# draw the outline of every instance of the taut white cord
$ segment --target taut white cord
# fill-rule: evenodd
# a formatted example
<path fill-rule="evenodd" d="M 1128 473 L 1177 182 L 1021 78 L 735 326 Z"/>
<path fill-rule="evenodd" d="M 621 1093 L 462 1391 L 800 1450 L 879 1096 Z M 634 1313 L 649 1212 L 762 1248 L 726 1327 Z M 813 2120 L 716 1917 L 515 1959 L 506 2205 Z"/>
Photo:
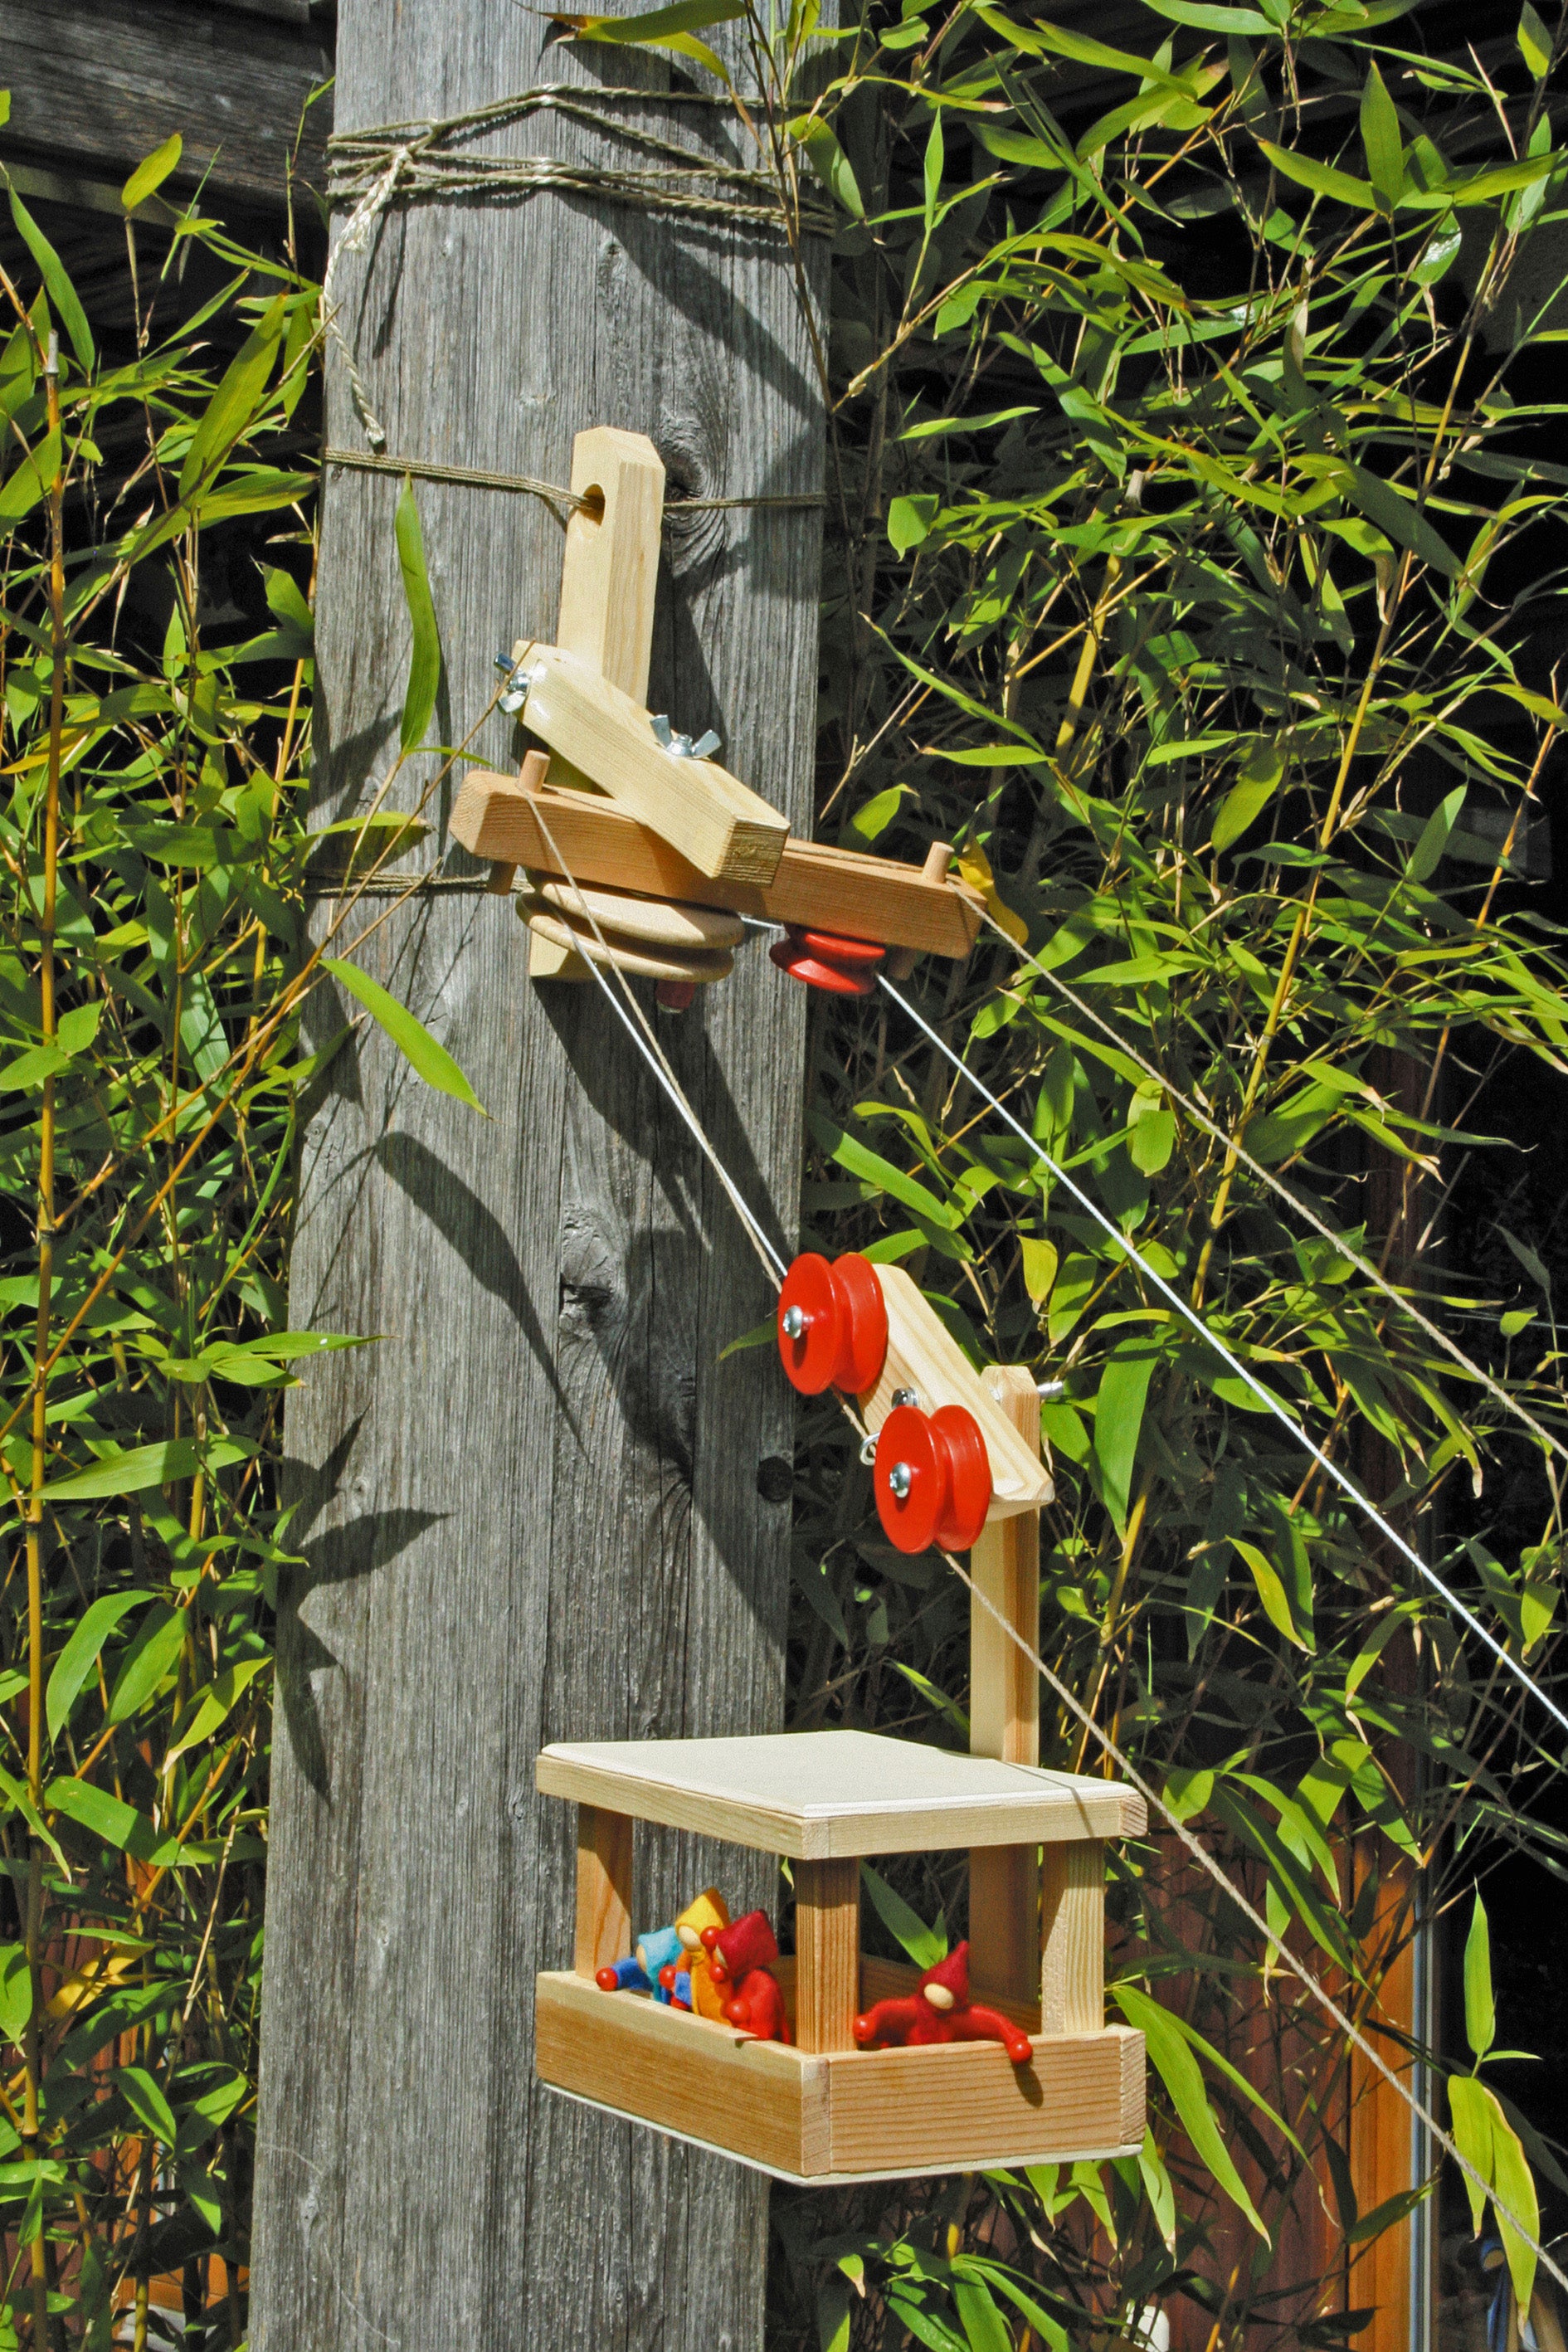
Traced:
<path fill-rule="evenodd" d="M 1446 1601 L 1450 1609 L 1566 1732 L 1568 1716 L 1383 1515 L 1357 1484 L 1311 1437 L 1269 1389 L 1226 1347 L 1198 1312 L 1150 1264 L 1091 1198 L 967 1066 L 935 1029 L 884 976 L 878 975 L 881 987 L 1050 1172 L 1072 1195 L 1133 1265 L 1342 1491 L 1385 1539 Z"/>

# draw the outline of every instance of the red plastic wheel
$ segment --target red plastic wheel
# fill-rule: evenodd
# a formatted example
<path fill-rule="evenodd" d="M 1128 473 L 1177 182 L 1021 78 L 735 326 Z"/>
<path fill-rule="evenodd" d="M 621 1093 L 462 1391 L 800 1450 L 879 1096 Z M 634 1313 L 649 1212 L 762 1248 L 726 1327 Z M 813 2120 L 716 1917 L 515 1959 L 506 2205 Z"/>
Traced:
<path fill-rule="evenodd" d="M 804 1394 L 821 1394 L 831 1385 L 858 1396 L 875 1386 L 885 1360 L 888 1343 L 887 1311 L 881 1288 L 869 1261 L 847 1253 L 832 1265 L 815 1253 L 798 1256 L 787 1274 L 778 1301 L 776 1327 L 781 1360 L 790 1382 Z"/>
<path fill-rule="evenodd" d="M 788 1272 L 778 1299 L 776 1328 L 781 1360 L 790 1383 L 803 1394 L 821 1394 L 832 1384 L 843 1341 L 846 1320 L 831 1264 L 818 1254 L 805 1253 L 796 1258 Z"/>
<path fill-rule="evenodd" d="M 930 1549 L 952 1506 L 951 1474 L 948 1448 L 926 1415 L 910 1406 L 898 1406 L 889 1414 L 877 1439 L 873 1477 L 876 1506 L 883 1530 L 896 1549 L 911 1555 Z"/>
<path fill-rule="evenodd" d="M 887 952 L 886 948 L 876 942 L 822 932 L 812 929 L 792 925 L 787 927 L 788 939 L 795 947 L 847 968 L 874 968 L 883 961 Z"/>
<path fill-rule="evenodd" d="M 847 996 L 863 997 L 873 993 L 875 983 L 871 978 L 821 961 L 787 940 L 774 943 L 769 951 L 771 961 L 790 976 L 824 992 Z"/>
<path fill-rule="evenodd" d="M 859 1254 L 845 1253 L 835 1261 L 832 1269 L 835 1290 L 843 1312 L 842 1336 L 832 1378 L 834 1386 L 847 1393 L 860 1397 L 874 1387 L 881 1373 L 888 1351 L 889 1326 L 885 1297 L 872 1264 Z"/>
<path fill-rule="evenodd" d="M 939 1442 L 946 1447 L 949 1464 L 951 1501 L 947 1514 L 937 1528 L 936 1542 L 948 1552 L 970 1549 L 985 1524 L 992 1496 L 992 1475 L 984 1435 L 973 1414 L 958 1404 L 940 1407 L 931 1418 Z"/>

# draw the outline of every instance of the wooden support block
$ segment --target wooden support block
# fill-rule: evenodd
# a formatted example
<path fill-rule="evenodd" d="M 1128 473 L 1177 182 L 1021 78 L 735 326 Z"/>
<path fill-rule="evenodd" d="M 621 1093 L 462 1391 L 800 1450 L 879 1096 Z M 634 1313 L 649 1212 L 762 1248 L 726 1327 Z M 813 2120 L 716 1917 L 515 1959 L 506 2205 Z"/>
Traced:
<path fill-rule="evenodd" d="M 795 1864 L 795 2032 L 802 2051 L 822 2052 L 854 2049 L 853 2023 L 859 1999 L 859 1863 L 855 1857 L 818 1862 L 801 1861 Z"/>
<path fill-rule="evenodd" d="M 573 512 L 567 523 L 556 645 L 579 658 L 638 705 L 646 703 L 650 661 L 666 468 L 647 436 L 602 426 L 576 435 L 574 444 L 571 488 L 593 503 Z"/>
<path fill-rule="evenodd" d="M 1092 1839 L 1045 1845 L 1042 1895 L 1043 1956 L 1041 1983 L 1042 2032 L 1048 2033 L 1100 2032 L 1104 2025 L 1104 1851 L 1101 1840 Z"/>
<path fill-rule="evenodd" d="M 531 793 L 524 783 L 483 771 L 470 772 L 458 792 L 451 820 L 452 835 L 478 856 L 508 860 L 530 869 L 650 896 L 726 908 L 766 920 L 794 924 L 962 961 L 971 952 L 981 918 L 981 900 L 963 885 L 952 880 L 933 881 L 908 864 L 792 839 L 786 843 L 773 881 L 764 887 L 707 877 L 657 833 L 607 797 L 560 787 L 565 763 L 551 761 L 552 789 Z"/>
<path fill-rule="evenodd" d="M 1038 1671 L 978 1598 L 971 1598 L 971 1753 L 1033 1766 L 1039 1762 Z M 1037 1514 L 1030 1511 L 989 1523 L 972 1549 L 970 1572 L 979 1591 L 1033 1649 L 1038 1647 L 1039 1539 Z M 1039 1398 L 1032 1370 L 1022 1366 L 990 1367 L 982 1376 L 983 1386 L 1037 1462 L 1040 1449 Z"/>
<path fill-rule="evenodd" d="M 1035 1846 L 977 1848 L 970 1854 L 969 1905 L 972 1979 L 979 1991 L 1028 2000 L 1037 1994 L 1040 1959 L 1040 1868 Z M 1038 1674 L 977 1596 L 971 1596 L 971 1753 L 1036 1767 L 1039 1759 Z M 1032 1511 L 989 1522 L 971 1551 L 971 1575 L 977 1589 L 1033 1646 L 1038 1646 L 1038 1517 Z M 1023 1366 L 993 1366 L 981 1376 L 984 1387 L 1037 1458 L 1039 1451 L 1039 1401 L 1032 1370 Z"/>
<path fill-rule="evenodd" d="M 575 1937 L 574 1963 L 576 1975 L 592 1979 L 599 1969 L 630 1955 L 633 1948 L 631 1916 L 633 1845 L 632 1818 L 593 1805 L 578 1807 Z"/>
<path fill-rule="evenodd" d="M 788 834 L 787 819 L 712 761 L 679 757 L 658 741 L 647 709 L 574 655 L 553 646 L 522 644 L 513 650 L 531 679 L 523 717 L 527 727 L 710 877 L 765 885 L 774 877 Z"/>
<path fill-rule="evenodd" d="M 973 1413 L 984 1437 L 993 1474 L 992 1517 L 1037 1511 L 1055 1496 L 1053 1483 L 1039 1458 L 1037 1435 L 1033 1449 L 1019 1433 L 1009 1412 L 997 1404 L 907 1273 L 896 1265 L 878 1265 L 875 1269 L 887 1306 L 889 1335 L 887 1357 L 878 1383 L 858 1399 L 869 1432 L 879 1432 L 899 1391 L 912 1390 L 927 1412 L 947 1403 L 958 1403 Z"/>

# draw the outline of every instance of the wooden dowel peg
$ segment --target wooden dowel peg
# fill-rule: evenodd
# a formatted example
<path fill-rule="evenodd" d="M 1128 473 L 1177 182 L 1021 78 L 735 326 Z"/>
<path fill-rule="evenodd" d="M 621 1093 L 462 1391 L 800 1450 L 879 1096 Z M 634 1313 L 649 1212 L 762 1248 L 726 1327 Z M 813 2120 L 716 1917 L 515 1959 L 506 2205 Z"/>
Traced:
<path fill-rule="evenodd" d="M 954 852 L 950 844 L 939 842 L 932 844 L 927 853 L 921 870 L 921 879 L 928 883 L 943 884 Z M 886 976 L 893 982 L 904 982 L 912 972 L 919 950 L 910 948 L 899 948 L 889 951 L 885 967 Z"/>
<path fill-rule="evenodd" d="M 576 1974 L 593 1980 L 598 1969 L 630 1955 L 632 1948 L 633 1819 L 595 1805 L 578 1806 L 575 1937 L 574 1964 Z"/>
<path fill-rule="evenodd" d="M 802 2051 L 817 2053 L 854 2049 L 853 2021 L 859 2006 L 859 1864 L 855 1858 L 795 1863 L 796 2042 Z"/>

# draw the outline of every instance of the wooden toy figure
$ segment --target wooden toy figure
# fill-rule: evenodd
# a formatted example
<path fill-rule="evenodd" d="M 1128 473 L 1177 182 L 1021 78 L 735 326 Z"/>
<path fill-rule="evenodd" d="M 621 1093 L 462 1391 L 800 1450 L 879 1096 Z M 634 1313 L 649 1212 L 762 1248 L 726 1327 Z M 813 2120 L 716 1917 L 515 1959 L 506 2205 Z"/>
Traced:
<path fill-rule="evenodd" d="M 1022 2029 L 998 2011 L 969 2000 L 968 1943 L 964 1940 L 941 1962 L 922 1973 L 915 1995 L 881 2000 L 854 2021 L 854 2037 L 858 2045 L 865 2049 L 881 2043 L 921 2045 L 993 2040 L 1004 2043 L 1014 2064 L 1027 2063 L 1034 2053 L 1030 2038 Z"/>
<path fill-rule="evenodd" d="M 766 1914 L 759 1908 L 724 1929 L 706 1927 L 700 1935 L 712 1980 L 727 1995 L 722 2003 L 723 2021 L 743 2029 L 751 2038 L 791 2042 L 782 1992 L 767 1964 L 779 1958 L 776 1941 Z"/>
<path fill-rule="evenodd" d="M 670 1926 L 645 1933 L 637 1942 L 633 1955 L 597 1969 L 595 1980 L 602 1990 L 651 1991 L 656 2000 L 669 2002 L 675 1976 L 666 1987 L 662 1973 L 672 1966 L 680 1972 L 688 1970 L 693 1955 L 702 1960 L 702 1929 L 711 1927 L 716 1932 L 729 1925 L 728 1908 L 716 1889 L 710 1888 L 695 1899 Z M 704 2014 L 719 2015 L 718 1999 Z M 692 2006 L 689 1999 L 681 2005 Z"/>

